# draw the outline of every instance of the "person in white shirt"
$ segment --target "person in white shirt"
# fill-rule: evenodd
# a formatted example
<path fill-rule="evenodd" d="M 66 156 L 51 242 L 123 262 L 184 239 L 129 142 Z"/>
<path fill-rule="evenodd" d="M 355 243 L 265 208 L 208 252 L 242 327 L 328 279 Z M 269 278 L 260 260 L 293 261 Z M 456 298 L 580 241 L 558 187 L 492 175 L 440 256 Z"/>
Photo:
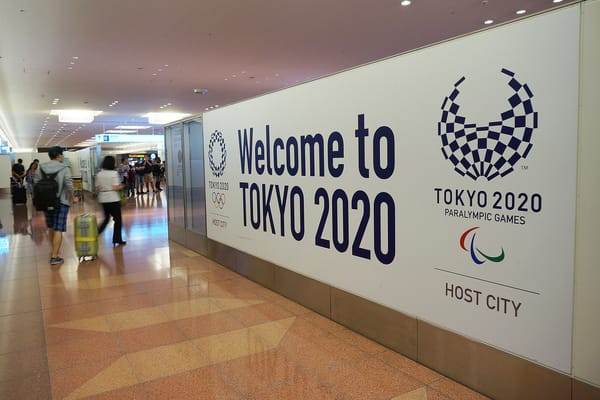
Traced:
<path fill-rule="evenodd" d="M 129 168 L 128 158 L 123 156 L 121 164 L 118 169 L 119 174 L 121 179 L 121 183 L 125 185 L 127 185 L 128 175 L 130 167 Z"/>
<path fill-rule="evenodd" d="M 102 204 L 104 212 L 104 219 L 98 228 L 98 234 L 102 233 L 106 227 L 112 215 L 114 222 L 113 233 L 113 237 L 112 241 L 114 246 L 124 245 L 127 243 L 122 240 L 122 222 L 120 196 L 120 191 L 123 187 L 121 178 L 115 169 L 116 165 L 114 156 L 106 156 L 103 161 L 101 171 L 97 174 L 95 182 L 98 195 L 98 201 Z"/>

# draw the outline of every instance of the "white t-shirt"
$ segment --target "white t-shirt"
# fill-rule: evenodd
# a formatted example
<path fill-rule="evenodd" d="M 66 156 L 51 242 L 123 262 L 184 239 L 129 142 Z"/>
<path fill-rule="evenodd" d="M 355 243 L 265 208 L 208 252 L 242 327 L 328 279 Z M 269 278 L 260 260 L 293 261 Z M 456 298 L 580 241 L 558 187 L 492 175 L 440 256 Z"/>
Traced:
<path fill-rule="evenodd" d="M 113 190 L 113 186 L 122 184 L 121 183 L 118 172 L 113 170 L 105 170 L 103 169 L 97 174 L 95 183 L 98 194 L 98 202 L 103 203 L 120 202 L 120 196 L 119 191 Z"/>
<path fill-rule="evenodd" d="M 121 178 L 121 182 L 119 183 L 127 182 L 128 175 L 129 169 L 130 168 L 128 164 L 120 164 L 118 171 Z"/>

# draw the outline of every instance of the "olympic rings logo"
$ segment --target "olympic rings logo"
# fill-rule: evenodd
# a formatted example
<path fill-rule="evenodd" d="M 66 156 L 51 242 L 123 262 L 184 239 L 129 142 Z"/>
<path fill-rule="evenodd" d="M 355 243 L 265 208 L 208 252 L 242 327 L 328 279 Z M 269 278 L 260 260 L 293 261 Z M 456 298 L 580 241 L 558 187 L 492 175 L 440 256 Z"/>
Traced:
<path fill-rule="evenodd" d="M 212 199 L 213 205 L 215 208 L 222 209 L 224 208 L 226 201 L 226 197 L 225 193 L 217 192 L 212 192 Z"/>

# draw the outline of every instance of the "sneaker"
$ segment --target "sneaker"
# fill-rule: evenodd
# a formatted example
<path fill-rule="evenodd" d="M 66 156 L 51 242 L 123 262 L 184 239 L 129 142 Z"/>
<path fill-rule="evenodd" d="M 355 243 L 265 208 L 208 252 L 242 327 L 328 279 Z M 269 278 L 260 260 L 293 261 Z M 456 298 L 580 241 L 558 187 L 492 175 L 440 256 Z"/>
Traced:
<path fill-rule="evenodd" d="M 56 265 L 60 264 L 64 262 L 64 259 L 60 257 L 54 257 L 50 259 L 50 264 L 52 265 Z"/>

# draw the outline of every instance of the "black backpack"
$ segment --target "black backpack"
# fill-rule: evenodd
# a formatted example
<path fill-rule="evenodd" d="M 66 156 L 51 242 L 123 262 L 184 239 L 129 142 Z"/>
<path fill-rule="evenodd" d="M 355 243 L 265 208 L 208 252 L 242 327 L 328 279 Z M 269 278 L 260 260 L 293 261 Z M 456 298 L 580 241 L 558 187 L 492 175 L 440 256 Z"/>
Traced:
<path fill-rule="evenodd" d="M 52 174 L 46 174 L 40 166 L 40 171 L 42 175 L 42 179 L 35 183 L 33 190 L 33 203 L 37 211 L 51 211 L 58 210 L 60 206 L 60 201 L 58 194 L 59 185 L 55 178 L 62 169 Z"/>

